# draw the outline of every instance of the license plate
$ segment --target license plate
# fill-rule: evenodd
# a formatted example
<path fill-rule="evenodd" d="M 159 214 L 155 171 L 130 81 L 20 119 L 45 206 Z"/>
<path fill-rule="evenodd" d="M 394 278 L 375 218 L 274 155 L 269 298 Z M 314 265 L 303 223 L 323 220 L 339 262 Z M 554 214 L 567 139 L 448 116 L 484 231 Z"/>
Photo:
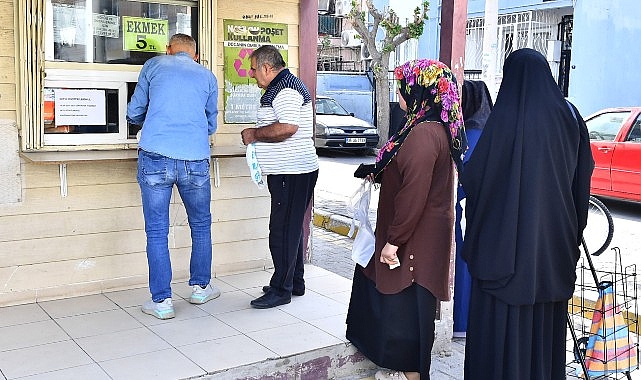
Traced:
<path fill-rule="evenodd" d="M 346 143 L 351 144 L 361 144 L 366 143 L 366 138 L 353 138 L 349 137 L 351 138 L 346 138 Z"/>

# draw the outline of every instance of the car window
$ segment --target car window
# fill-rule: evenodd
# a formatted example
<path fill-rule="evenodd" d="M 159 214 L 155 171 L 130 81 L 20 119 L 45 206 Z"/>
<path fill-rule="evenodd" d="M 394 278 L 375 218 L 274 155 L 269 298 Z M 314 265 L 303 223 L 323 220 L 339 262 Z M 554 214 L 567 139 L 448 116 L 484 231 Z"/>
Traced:
<path fill-rule="evenodd" d="M 630 131 L 626 140 L 626 141 L 633 142 L 641 143 L 641 119 L 638 117 Z"/>
<path fill-rule="evenodd" d="M 333 99 L 329 98 L 319 98 L 316 102 L 316 113 L 326 115 L 334 115 L 345 116 L 350 115 L 340 104 Z"/>
<path fill-rule="evenodd" d="M 590 140 L 603 141 L 613 141 L 618 133 L 623 123 L 630 115 L 631 111 L 623 111 L 621 112 L 609 112 L 598 115 L 586 121 L 587 127 L 589 132 Z"/>

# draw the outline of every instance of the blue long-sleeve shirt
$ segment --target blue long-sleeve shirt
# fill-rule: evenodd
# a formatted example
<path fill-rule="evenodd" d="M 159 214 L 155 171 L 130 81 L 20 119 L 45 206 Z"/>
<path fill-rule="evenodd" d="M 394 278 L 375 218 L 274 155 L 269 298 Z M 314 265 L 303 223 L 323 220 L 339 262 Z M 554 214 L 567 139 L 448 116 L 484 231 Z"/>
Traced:
<path fill-rule="evenodd" d="M 138 82 L 127 109 L 127 119 L 131 122 L 143 126 L 138 148 L 172 158 L 183 160 L 198 160 L 210 157 L 209 136 L 217 130 L 217 105 L 218 87 L 216 78 L 211 71 L 192 60 L 188 54 L 181 52 L 174 55 L 166 55 L 154 57 L 145 63 L 139 75 Z"/>

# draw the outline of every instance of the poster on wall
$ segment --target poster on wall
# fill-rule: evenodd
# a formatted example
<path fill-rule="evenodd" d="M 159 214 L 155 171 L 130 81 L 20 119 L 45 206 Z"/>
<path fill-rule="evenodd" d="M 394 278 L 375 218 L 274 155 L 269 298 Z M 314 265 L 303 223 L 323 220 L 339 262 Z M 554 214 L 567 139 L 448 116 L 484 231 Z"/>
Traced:
<path fill-rule="evenodd" d="M 286 63 L 288 59 L 287 53 L 288 46 L 287 24 L 260 22 L 245 20 L 223 20 L 224 33 L 224 123 L 255 123 L 261 94 L 261 90 L 257 85 L 255 80 L 250 77 L 250 54 L 257 48 L 263 45 L 271 44 L 278 48 Z"/>
<path fill-rule="evenodd" d="M 123 50 L 128 51 L 164 52 L 168 43 L 168 31 L 169 27 L 168 20 L 163 20 L 150 18 L 122 16 L 123 40 Z"/>

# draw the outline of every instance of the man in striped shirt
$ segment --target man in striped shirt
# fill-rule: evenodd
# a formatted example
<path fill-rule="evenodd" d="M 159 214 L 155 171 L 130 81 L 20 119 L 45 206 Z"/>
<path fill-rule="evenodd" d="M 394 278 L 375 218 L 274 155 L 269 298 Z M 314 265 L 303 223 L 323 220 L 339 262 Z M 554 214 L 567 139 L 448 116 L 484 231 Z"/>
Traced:
<path fill-rule="evenodd" d="M 318 162 L 313 139 L 313 114 L 312 97 L 301 80 L 292 74 L 286 67 L 281 54 L 274 46 L 264 45 L 250 55 L 251 63 L 250 76 L 255 79 L 259 87 L 265 90 L 260 100 L 260 106 L 258 110 L 256 127 L 244 129 L 241 134 L 244 145 L 255 144 L 256 156 L 263 174 L 267 175 L 267 183 L 271 198 L 271 207 L 269 227 L 269 246 L 274 266 L 274 271 L 269 286 L 262 287 L 265 294 L 250 302 L 254 308 L 265 309 L 289 303 L 292 295 L 303 296 L 305 289 L 304 277 L 303 223 L 306 210 L 312 196 L 318 175 Z"/>

